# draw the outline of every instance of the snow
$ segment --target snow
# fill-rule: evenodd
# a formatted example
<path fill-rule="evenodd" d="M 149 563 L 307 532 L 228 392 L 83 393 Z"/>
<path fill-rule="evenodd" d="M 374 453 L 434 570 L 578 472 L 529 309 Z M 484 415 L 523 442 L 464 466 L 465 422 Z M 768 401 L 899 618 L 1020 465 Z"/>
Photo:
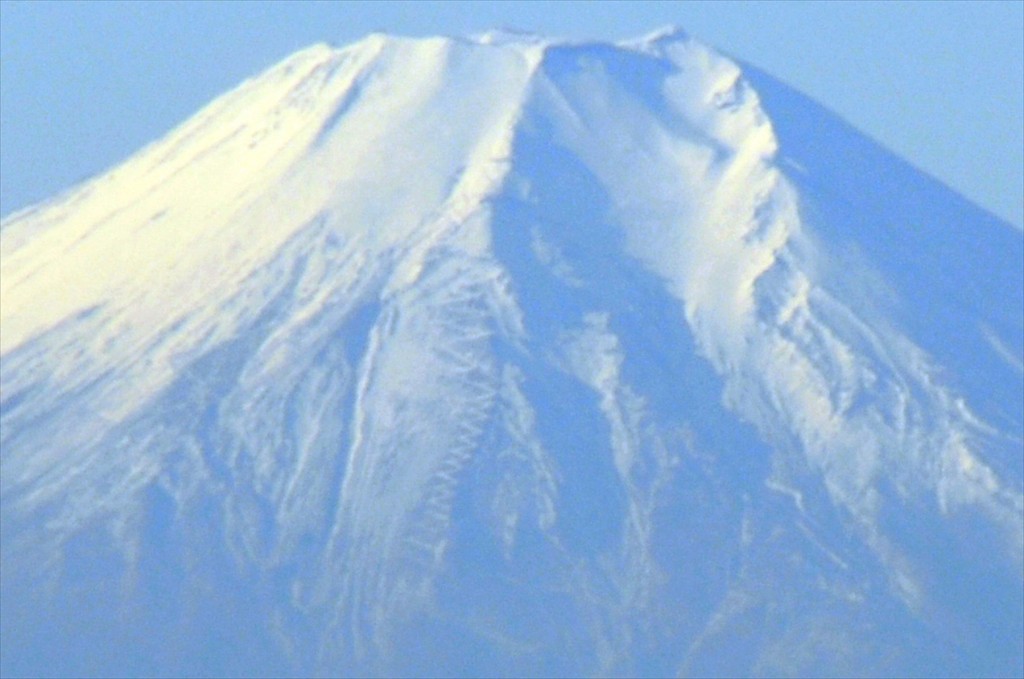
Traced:
<path fill-rule="evenodd" d="M 1019 629 L 1021 603 L 1011 595 L 996 607 L 951 574 L 983 574 L 999 593 L 1020 588 L 1024 550 L 1022 240 L 775 81 L 670 28 L 619 45 L 563 42 L 501 30 L 466 39 L 371 37 L 345 48 L 315 45 L 237 87 L 117 168 L 49 202 L 13 215 L 0 228 L 2 482 L 5 637 L 53 627 L 30 603 L 45 590 L 69 622 L 55 638 L 86 639 L 68 652 L 68 672 L 132 619 L 158 630 L 151 643 L 178 673 L 413 673 L 441 666 L 469 675 L 509 666 L 524 674 L 835 673 L 842 658 L 851 673 L 925 673 L 950 661 L 941 649 L 970 629 L 964 672 L 1005 672 L 1020 665 L 1020 652 L 984 630 Z M 227 648 L 206 667 L 160 646 L 181 626 L 213 635 L 218 604 L 239 612 L 236 642 L 267 648 L 266 665 L 245 665 Z M 109 624 L 80 623 L 80 582 L 96 577 L 109 584 Z M 835 639 L 814 638 L 814 662 L 787 652 L 793 634 L 821 618 L 837 629 Z M 759 625 L 759 637 L 730 655 L 755 609 L 795 611 Z M 146 648 L 101 666 L 117 673 L 151 673 Z M 31 674 L 51 642 L 38 640 L 4 663 Z M 94 562 L 74 555 L 78 540 L 105 545 Z M 899 198 L 886 193 L 884 176 L 900 185 Z M 870 664 L 891 651 L 892 666 Z"/>

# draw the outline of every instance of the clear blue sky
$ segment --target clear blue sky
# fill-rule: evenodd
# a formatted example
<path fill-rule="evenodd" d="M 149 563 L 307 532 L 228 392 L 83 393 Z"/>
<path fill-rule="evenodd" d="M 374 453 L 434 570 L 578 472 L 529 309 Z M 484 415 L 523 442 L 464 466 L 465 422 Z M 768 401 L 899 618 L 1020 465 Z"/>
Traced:
<path fill-rule="evenodd" d="M 1024 223 L 1024 2 L 741 2 L 368 2 L 364 3 L 232 2 L 28 2 L 1 0 L 0 5 L 0 213 L 7 214 L 107 168 L 176 125 L 216 95 L 305 45 L 320 41 L 343 44 L 378 30 L 406 35 L 465 34 L 500 26 L 572 38 L 628 38 L 671 22 L 724 51 L 759 66 L 815 98 L 899 154 L 1017 226 Z"/>

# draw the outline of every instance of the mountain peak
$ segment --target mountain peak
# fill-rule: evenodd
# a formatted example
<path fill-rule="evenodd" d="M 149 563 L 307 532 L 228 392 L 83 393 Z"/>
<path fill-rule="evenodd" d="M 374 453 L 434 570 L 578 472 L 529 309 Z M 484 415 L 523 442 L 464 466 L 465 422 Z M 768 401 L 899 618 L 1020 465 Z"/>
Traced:
<path fill-rule="evenodd" d="M 513 27 L 499 27 L 471 37 L 471 39 L 482 44 L 489 44 L 494 45 L 523 43 L 524 44 L 537 44 L 547 42 L 548 39 L 533 32 Z"/>
<path fill-rule="evenodd" d="M 678 42 L 685 42 L 692 39 L 688 33 L 682 26 L 675 24 L 667 24 L 638 38 L 627 42 L 626 44 L 649 45 L 663 45 Z"/>
<path fill-rule="evenodd" d="M 669 29 L 620 45 L 549 40 L 503 31 L 468 39 L 370 37 L 347 48 L 310 47 L 234 89 L 122 165 L 58 199 L 12 216 L 0 230 L 0 408 L 4 673 L 475 675 L 1019 674 L 1024 552 L 1024 398 L 1019 385 L 1024 336 L 1024 243 L 983 214 L 783 85 Z"/>

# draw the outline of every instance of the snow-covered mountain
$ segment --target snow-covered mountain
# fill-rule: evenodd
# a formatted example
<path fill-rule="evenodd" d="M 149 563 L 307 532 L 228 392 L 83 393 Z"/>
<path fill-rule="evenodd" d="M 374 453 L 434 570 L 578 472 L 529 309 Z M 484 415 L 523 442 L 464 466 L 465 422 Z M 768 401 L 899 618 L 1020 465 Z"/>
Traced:
<path fill-rule="evenodd" d="M 406 39 L 377 35 L 345 48 L 312 46 L 233 90 L 111 172 L 6 220 L 0 230 L 2 666 L 4 676 L 53 674 L 268 675 L 1021 675 L 1024 665 L 1024 237 L 903 162 L 773 78 L 669 29 L 627 44 L 567 43 L 496 32 L 468 39 Z"/>

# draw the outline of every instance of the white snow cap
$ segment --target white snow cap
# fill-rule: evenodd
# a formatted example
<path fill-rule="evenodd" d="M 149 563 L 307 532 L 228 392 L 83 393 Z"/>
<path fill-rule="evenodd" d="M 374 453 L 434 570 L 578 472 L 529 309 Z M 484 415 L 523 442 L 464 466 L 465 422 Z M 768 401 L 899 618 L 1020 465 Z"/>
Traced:
<path fill-rule="evenodd" d="M 601 631 L 593 673 L 629 673 L 639 628 L 703 630 L 671 642 L 694 657 L 749 602 L 775 596 L 750 584 L 753 543 L 775 560 L 773 523 L 756 538 L 751 516 L 784 501 L 779 520 L 823 563 L 815 595 L 852 601 L 871 588 L 840 573 L 875 558 L 900 605 L 924 611 L 932 593 L 894 516 L 906 502 L 935 526 L 958 512 L 981 516 L 1008 561 L 1024 560 L 1024 496 L 1014 467 L 1024 434 L 1017 402 L 1024 326 L 1019 308 L 1018 246 L 933 184 L 781 86 L 759 93 L 738 64 L 672 26 L 619 44 L 554 40 L 503 29 L 465 39 L 371 36 L 348 47 L 311 46 L 232 90 L 110 172 L 5 220 L 0 235 L 4 512 L 34 526 L 50 562 L 76 532 L 103 523 L 130 563 L 147 549 L 139 509 L 159 486 L 182 517 L 213 496 L 231 558 L 288 581 L 275 625 L 316 610 L 318 670 L 384 668 L 369 659 L 395 657 L 401 626 L 460 587 L 453 564 L 478 539 L 503 563 L 543 552 L 558 584 L 588 622 L 579 638 Z M 737 542 L 708 555 L 735 554 L 743 569 L 707 617 L 682 624 L 656 617 L 691 604 L 655 605 L 679 564 L 659 561 L 666 522 L 660 513 L 707 474 L 709 487 L 739 489 L 721 511 L 756 506 L 736 519 Z M 1005 260 L 951 264 L 947 218 Z M 506 650 L 535 643 L 488 627 L 491 611 L 473 617 L 480 639 Z M 906 195 L 875 200 L 869 188 L 889 179 Z M 771 119 L 766 93 L 793 118 Z M 826 524 L 845 527 L 826 540 Z"/>

